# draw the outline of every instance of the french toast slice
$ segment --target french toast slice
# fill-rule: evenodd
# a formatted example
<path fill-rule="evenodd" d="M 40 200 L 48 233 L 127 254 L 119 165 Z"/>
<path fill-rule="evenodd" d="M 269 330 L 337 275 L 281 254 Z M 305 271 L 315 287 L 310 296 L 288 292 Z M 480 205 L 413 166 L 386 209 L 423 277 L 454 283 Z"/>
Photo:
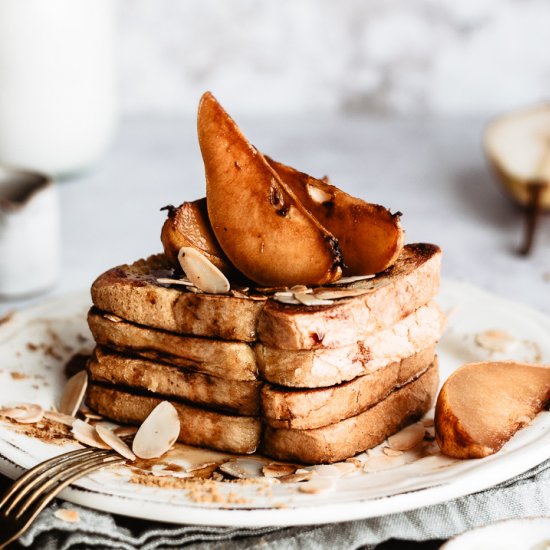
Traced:
<path fill-rule="evenodd" d="M 406 245 L 395 263 L 389 268 L 375 277 L 348 285 L 348 288 L 368 290 L 366 294 L 336 301 L 333 306 L 315 307 L 307 307 L 283 304 L 269 300 L 261 312 L 258 322 L 258 339 L 269 347 L 292 350 L 341 347 L 352 344 L 375 332 L 391 326 L 431 300 L 439 291 L 440 277 L 441 251 L 436 245 L 421 243 Z"/>
<path fill-rule="evenodd" d="M 410 382 L 422 374 L 433 364 L 435 355 L 435 346 L 431 346 L 413 355 L 392 363 L 373 372 L 332 387 L 315 389 L 290 389 L 265 383 L 261 391 L 262 415 L 267 424 L 275 428 L 312 429 L 332 424 L 360 413 L 382 400 L 394 390 Z"/>
<path fill-rule="evenodd" d="M 411 244 L 405 246 L 395 265 L 373 278 L 349 284 L 345 288 L 364 289 L 367 294 L 336 300 L 329 306 L 307 306 L 285 305 L 268 298 L 269 294 L 261 289 L 224 295 L 194 293 L 181 286 L 176 287 L 157 282 L 159 278 L 171 278 L 179 276 L 164 255 L 157 255 L 134 263 L 113 268 L 98 277 L 91 287 L 92 301 L 97 308 L 138 324 L 177 333 L 227 340 L 250 342 L 259 340 L 269 347 L 292 350 L 349 346 L 372 333 L 391 326 L 429 301 L 438 292 L 441 251 L 437 246 L 428 244 Z M 343 288 L 335 284 L 334 289 Z"/>
<path fill-rule="evenodd" d="M 303 430 L 265 427 L 262 442 L 262 453 L 278 460 L 313 464 L 338 462 L 380 444 L 385 439 L 410 423 L 420 418 L 431 408 L 436 396 L 439 380 L 437 360 L 427 371 L 415 380 L 394 391 L 383 400 L 360 414 L 320 428 Z"/>
<path fill-rule="evenodd" d="M 250 454 L 256 451 L 259 445 L 261 432 L 261 420 L 256 417 L 230 415 L 201 408 L 170 399 L 177 411 L 180 419 L 180 433 L 177 441 L 190 445 L 241 454 Z M 153 410 L 163 399 L 159 397 L 134 393 L 118 388 L 93 383 L 88 386 L 86 402 L 88 406 L 103 416 L 117 422 L 131 424 L 141 424 Z"/>
<path fill-rule="evenodd" d="M 159 283 L 158 279 L 180 277 L 164 255 L 158 254 L 132 264 L 119 266 L 111 269 L 99 276 L 92 285 L 91 294 L 94 305 L 100 309 L 132 322 L 177 333 L 248 342 L 256 341 L 256 329 L 257 319 L 265 299 L 257 294 L 252 298 L 229 295 L 198 293 L 191 292 L 182 287 L 173 288 L 168 284 Z"/>
<path fill-rule="evenodd" d="M 445 324 L 445 316 L 437 304 L 433 302 L 422 307 L 390 327 L 368 335 L 365 339 L 346 346 L 335 348 L 321 348 L 306 350 L 287 350 L 269 347 L 263 344 L 256 344 L 255 349 L 258 366 L 262 378 L 273 384 L 290 387 L 305 388 L 316 388 L 332 386 L 376 370 L 393 362 L 399 361 L 414 354 L 418 351 L 434 345 L 441 337 Z"/>
<path fill-rule="evenodd" d="M 88 324 L 96 343 L 120 352 L 191 369 L 228 380 L 243 381 L 255 381 L 258 377 L 258 371 L 254 352 L 250 345 L 244 342 L 226 341 L 181 335 L 132 323 L 107 315 L 93 307 L 88 314 Z"/>
<path fill-rule="evenodd" d="M 87 367 L 89 376 L 91 381 L 123 386 L 139 391 L 146 391 L 161 396 L 181 399 L 201 406 L 212 407 L 225 410 L 232 414 L 247 416 L 258 416 L 260 408 L 260 394 L 261 382 L 257 380 L 248 381 L 230 380 L 156 361 L 119 354 L 97 346 Z"/>

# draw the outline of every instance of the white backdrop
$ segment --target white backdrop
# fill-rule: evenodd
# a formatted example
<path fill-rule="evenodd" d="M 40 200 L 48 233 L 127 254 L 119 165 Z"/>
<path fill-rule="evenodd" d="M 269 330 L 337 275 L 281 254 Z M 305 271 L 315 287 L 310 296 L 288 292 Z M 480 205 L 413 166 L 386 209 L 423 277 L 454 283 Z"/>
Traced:
<path fill-rule="evenodd" d="M 211 88 L 236 114 L 264 114 L 330 112 L 459 115 L 487 115 L 550 97 L 550 2 L 546 0 L 119 0 L 118 8 L 121 108 L 126 115 L 146 112 L 193 114 L 199 94 Z"/>

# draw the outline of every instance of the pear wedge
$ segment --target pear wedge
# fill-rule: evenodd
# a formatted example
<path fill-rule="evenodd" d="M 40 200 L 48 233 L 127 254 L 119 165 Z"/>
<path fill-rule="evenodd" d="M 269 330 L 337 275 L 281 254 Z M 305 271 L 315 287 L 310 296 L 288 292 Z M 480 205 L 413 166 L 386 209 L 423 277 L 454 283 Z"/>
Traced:
<path fill-rule="evenodd" d="M 269 164 L 292 190 L 298 199 L 317 220 L 338 239 L 345 266 L 343 272 L 345 276 L 376 274 L 391 266 L 396 260 L 404 246 L 404 232 L 401 227 L 399 214 L 393 214 L 382 206 L 368 203 L 352 196 L 332 185 L 326 180 L 320 180 L 266 157 Z"/>
<path fill-rule="evenodd" d="M 550 103 L 523 109 L 498 117 L 489 123 L 484 134 L 484 148 L 489 161 L 504 189 L 513 200 L 523 206 L 529 206 L 532 199 L 532 192 L 530 188 L 533 184 L 543 186 L 542 194 L 539 200 L 541 209 L 550 210 Z"/>
<path fill-rule="evenodd" d="M 224 110 L 211 93 L 206 92 L 201 99 L 198 111 L 198 137 L 204 163 L 206 177 L 208 214 L 215 235 L 222 249 L 235 267 L 253 281 L 263 286 L 322 284 L 335 281 L 341 277 L 341 257 L 337 239 L 318 222 L 301 204 L 290 189 L 269 165 L 264 157 L 244 136 L 236 124 Z"/>
<path fill-rule="evenodd" d="M 223 252 L 216 239 L 211 227 L 207 212 L 206 198 L 203 198 L 192 202 L 185 202 L 178 207 L 167 207 L 168 215 L 162 227 L 161 238 L 165 254 L 173 265 L 179 266 L 178 253 L 182 247 L 192 247 L 198 250 L 213 264 L 227 276 L 234 275 L 236 271 Z"/>
<path fill-rule="evenodd" d="M 437 443 L 444 454 L 458 458 L 481 458 L 497 452 L 520 428 L 527 424 L 550 403 L 550 365 L 543 365 L 509 362 L 482 362 L 464 365 L 455 371 L 444 384 L 437 399 L 435 414 L 435 431 Z"/>

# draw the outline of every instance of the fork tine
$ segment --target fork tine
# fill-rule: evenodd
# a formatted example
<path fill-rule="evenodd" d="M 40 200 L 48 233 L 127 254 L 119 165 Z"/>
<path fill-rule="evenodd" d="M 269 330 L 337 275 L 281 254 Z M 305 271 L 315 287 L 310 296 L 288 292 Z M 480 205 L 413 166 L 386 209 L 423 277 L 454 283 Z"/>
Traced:
<path fill-rule="evenodd" d="M 85 456 L 94 452 L 94 449 L 84 448 L 58 455 L 37 465 L 18 478 L 8 489 L 2 496 L 0 500 L 0 508 L 2 508 L 13 494 L 17 492 L 21 486 L 28 482 L 33 477 L 57 465 L 72 459 Z"/>
<path fill-rule="evenodd" d="M 67 470 L 74 465 L 80 464 L 98 456 L 105 456 L 114 452 L 111 450 L 99 450 L 91 449 L 92 452 L 86 453 L 78 453 L 62 455 L 62 459 L 58 461 L 53 460 L 49 461 L 49 468 L 44 469 L 42 464 L 28 472 L 11 487 L 5 499 L 3 499 L 2 505 L 7 507 L 4 513 L 9 513 L 12 508 L 31 490 L 39 483 Z"/>
<path fill-rule="evenodd" d="M 25 526 L 34 520 L 39 513 L 66 487 L 74 481 L 94 471 L 110 465 L 125 463 L 125 459 L 119 455 L 112 455 L 105 457 L 98 457 L 95 461 L 77 469 L 73 467 L 72 472 L 67 471 L 64 476 L 59 478 L 56 485 L 52 481 L 45 484 L 32 493 L 15 515 L 15 520 L 20 520 L 25 514 Z"/>

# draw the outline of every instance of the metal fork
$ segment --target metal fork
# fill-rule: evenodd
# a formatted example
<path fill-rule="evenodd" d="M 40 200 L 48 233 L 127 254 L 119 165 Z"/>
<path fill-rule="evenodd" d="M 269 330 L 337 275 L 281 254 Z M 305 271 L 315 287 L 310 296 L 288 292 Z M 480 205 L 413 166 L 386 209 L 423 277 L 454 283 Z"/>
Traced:
<path fill-rule="evenodd" d="M 89 473 L 109 465 L 125 463 L 125 459 L 110 449 L 106 450 L 91 448 L 85 448 L 62 454 L 39 464 L 21 476 L 6 492 L 0 499 L 0 549 L 13 542 L 27 530 L 38 515 L 52 500 L 61 491 L 71 483 Z"/>

